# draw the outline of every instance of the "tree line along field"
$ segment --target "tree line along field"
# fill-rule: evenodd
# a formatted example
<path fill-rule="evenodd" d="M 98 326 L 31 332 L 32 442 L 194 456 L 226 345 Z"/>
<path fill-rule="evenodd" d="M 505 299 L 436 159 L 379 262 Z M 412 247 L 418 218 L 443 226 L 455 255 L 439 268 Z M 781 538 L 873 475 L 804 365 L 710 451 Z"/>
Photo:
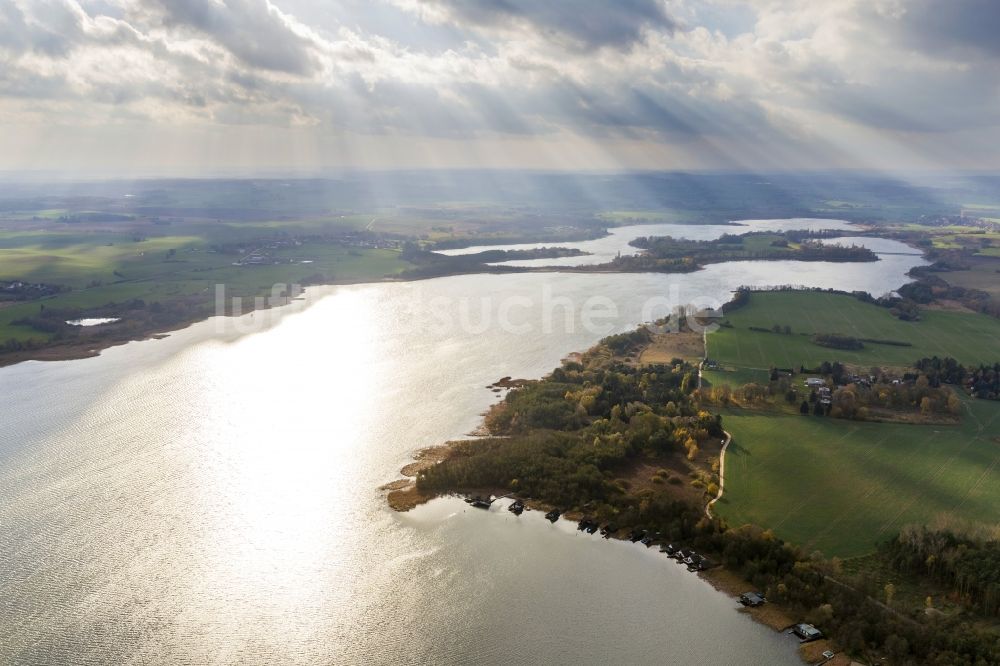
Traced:
<path fill-rule="evenodd" d="M 773 529 L 780 537 L 829 556 L 852 557 L 872 552 L 878 543 L 894 536 L 903 525 L 914 523 L 980 521 L 994 524 L 1000 520 L 1000 402 L 963 399 L 961 423 L 953 426 L 863 422 L 770 410 L 725 409 L 723 425 L 734 437 L 726 455 L 725 494 L 717 505 L 719 514 L 733 525 L 752 523 Z M 869 366 L 911 367 L 921 356 L 951 356 L 967 364 L 1000 361 L 1000 322 L 985 315 L 923 310 L 920 322 L 897 321 L 888 310 L 845 295 L 801 291 L 752 293 L 749 303 L 725 316 L 731 326 L 708 335 L 708 355 L 730 370 L 704 373 L 709 382 L 767 382 L 768 367 L 813 367 L 826 360 Z M 812 342 L 810 335 L 831 332 L 862 338 L 892 339 L 913 344 L 909 348 L 868 343 L 860 351 L 824 348 Z M 770 328 L 775 324 L 792 326 L 792 335 L 753 331 L 749 327 Z M 801 390 L 802 374 L 794 378 Z"/>
<path fill-rule="evenodd" d="M 961 426 L 934 426 L 857 422 L 830 418 L 734 410 L 723 411 L 723 426 L 734 436 L 726 454 L 724 498 L 716 505 L 718 513 L 732 525 L 751 523 L 773 529 L 777 535 L 810 550 L 819 550 L 828 556 L 851 557 L 872 552 L 878 543 L 890 539 L 906 524 L 986 522 L 994 525 L 1000 518 L 1000 403 L 967 400 Z"/>
<path fill-rule="evenodd" d="M 1000 359 L 1000 320 L 979 314 L 922 309 L 920 321 L 910 322 L 897 319 L 886 309 L 843 294 L 802 291 L 752 292 L 749 303 L 724 316 L 728 324 L 708 336 L 708 357 L 727 365 L 750 369 L 814 367 L 827 360 L 864 366 L 910 366 L 921 357 L 953 357 L 965 364 L 993 363 Z M 861 339 L 891 340 L 912 345 L 899 346 L 866 342 L 861 350 L 832 349 L 815 344 L 810 337 L 815 334 L 838 334 Z M 775 325 L 791 327 L 791 334 L 757 331 L 750 328 L 770 329 Z"/>

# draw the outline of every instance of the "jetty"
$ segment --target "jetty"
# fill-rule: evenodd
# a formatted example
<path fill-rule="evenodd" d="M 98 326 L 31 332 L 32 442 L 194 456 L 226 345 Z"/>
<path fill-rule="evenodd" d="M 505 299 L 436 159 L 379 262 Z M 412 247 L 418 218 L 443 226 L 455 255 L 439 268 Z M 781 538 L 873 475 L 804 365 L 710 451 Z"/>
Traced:
<path fill-rule="evenodd" d="M 476 508 L 486 509 L 490 509 L 493 503 L 499 500 L 511 497 L 511 494 L 496 497 L 490 496 L 489 497 L 475 496 L 465 498 L 465 502 Z M 522 505 L 521 504 L 523 510 L 523 503 Z"/>

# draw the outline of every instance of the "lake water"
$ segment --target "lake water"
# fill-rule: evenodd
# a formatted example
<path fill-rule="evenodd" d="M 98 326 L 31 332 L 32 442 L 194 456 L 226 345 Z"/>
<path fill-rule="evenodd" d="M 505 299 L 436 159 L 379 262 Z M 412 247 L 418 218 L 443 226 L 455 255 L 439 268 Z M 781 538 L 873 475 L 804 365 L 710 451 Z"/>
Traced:
<path fill-rule="evenodd" d="M 632 225 L 608 229 L 608 235 L 593 240 L 559 243 L 536 243 L 470 247 L 440 251 L 440 254 L 455 256 L 471 254 L 491 250 L 521 250 L 557 247 L 577 249 L 588 254 L 581 256 L 507 261 L 494 264 L 525 267 L 594 265 L 610 262 L 619 254 L 626 255 L 638 254 L 641 250 L 630 245 L 630 241 L 642 236 L 670 236 L 678 239 L 703 241 L 716 239 L 725 234 L 740 235 L 756 231 L 823 230 L 851 231 L 855 228 L 846 221 L 826 219 L 804 218 L 790 218 L 770 220 L 742 220 L 735 224 L 725 225 L 692 225 L 670 224 Z"/>
<path fill-rule="evenodd" d="M 82 319 L 67 320 L 66 324 L 75 326 L 88 327 L 98 326 L 115 322 L 120 321 L 120 318 L 84 318 Z"/>
<path fill-rule="evenodd" d="M 874 263 L 736 262 L 689 274 L 533 274 L 460 276 L 418 282 L 314 288 L 288 307 L 199 323 L 165 338 L 111 348 L 95 358 L 55 363 L 27 362 L 0 371 L 0 663 L 610 663 L 797 664 L 793 643 L 736 612 L 735 603 L 653 549 L 585 536 L 564 521 L 552 526 L 534 511 L 516 518 L 498 506 L 487 514 L 456 500 L 438 500 L 405 515 L 388 511 L 378 486 L 393 479 L 415 450 L 468 433 L 497 396 L 484 387 L 502 376 L 540 377 L 568 353 L 669 310 L 672 302 L 723 303 L 736 285 L 796 284 L 884 292 L 897 288 L 920 257 L 893 255 Z"/>

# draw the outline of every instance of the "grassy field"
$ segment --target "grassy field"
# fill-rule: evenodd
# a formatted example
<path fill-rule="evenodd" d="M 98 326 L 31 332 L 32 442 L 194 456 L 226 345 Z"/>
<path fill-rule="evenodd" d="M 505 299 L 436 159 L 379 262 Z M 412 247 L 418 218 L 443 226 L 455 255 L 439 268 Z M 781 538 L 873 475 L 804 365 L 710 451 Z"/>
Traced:
<path fill-rule="evenodd" d="M 1000 251 L 1000 232 L 994 231 L 989 231 L 977 226 L 955 224 L 951 225 L 933 226 L 913 223 L 901 224 L 896 224 L 885 225 L 887 229 L 904 232 L 916 232 L 929 241 L 933 248 L 941 250 L 966 250 L 970 255 L 983 256 L 997 256 Z M 995 221 L 987 216 L 986 221 Z"/>
<path fill-rule="evenodd" d="M 719 514 L 733 524 L 756 523 L 807 549 L 847 558 L 871 552 L 877 543 L 894 535 L 902 525 L 942 520 L 1000 521 L 1000 403 L 968 400 L 960 426 L 936 426 L 858 422 L 786 413 L 778 409 L 757 411 L 733 409 L 724 412 L 724 425 L 735 437 L 727 453 L 725 496 L 718 506 Z M 910 366 L 922 356 L 953 356 L 965 363 L 1000 361 L 1000 321 L 984 315 L 926 310 L 918 322 L 897 321 L 887 310 L 844 295 L 809 292 L 752 293 L 748 304 L 726 316 L 731 326 L 708 335 L 709 357 L 721 362 L 722 369 L 703 373 L 707 384 L 766 383 L 768 366 L 799 368 L 837 360 L 864 366 Z M 848 351 L 823 348 L 811 342 L 812 333 L 837 333 L 854 337 L 897 340 L 913 344 L 903 347 L 866 343 L 863 350 Z M 792 327 L 792 335 L 752 331 L 749 327 L 770 328 L 775 324 Z"/>
<path fill-rule="evenodd" d="M 24 280 L 66 285 L 75 288 L 82 288 L 94 280 L 117 280 L 114 270 L 136 273 L 138 277 L 160 273 L 177 272 L 178 264 L 170 265 L 165 260 L 170 248 L 180 252 L 205 244 L 198 237 L 173 235 L 133 240 L 126 234 L 104 233 L 6 233 L 0 234 L 0 280 Z"/>
<path fill-rule="evenodd" d="M 969 270 L 955 271 L 950 271 L 940 274 L 942 278 L 952 285 L 981 290 L 990 294 L 995 298 L 1000 298 L 1000 252 L 994 257 L 978 257 L 967 262 L 970 266 Z"/>
<path fill-rule="evenodd" d="M 352 248 L 330 243 L 311 243 L 269 251 L 271 258 L 288 263 L 253 266 L 233 266 L 239 255 L 213 253 L 211 243 L 220 236 L 233 243 L 243 238 L 259 238 L 268 226 L 247 225 L 233 232 L 227 225 L 209 232 L 193 223 L 160 235 L 146 237 L 150 230 L 124 229 L 120 231 L 31 229 L 26 231 L 0 230 L 0 280 L 22 280 L 61 285 L 72 289 L 38 302 L 4 303 L 0 307 L 0 344 L 10 339 L 41 342 L 50 338 L 44 333 L 12 322 L 37 313 L 42 303 L 47 308 L 87 309 L 138 298 L 148 302 L 165 302 L 185 297 L 211 303 L 217 283 L 225 285 L 228 295 L 249 297 L 269 293 L 273 284 L 303 282 L 308 277 L 323 273 L 329 279 L 343 281 L 377 280 L 412 266 L 400 259 L 400 252 L 386 249 Z"/>
<path fill-rule="evenodd" d="M 778 535 L 810 550 L 817 549 L 830 556 L 851 557 L 871 552 L 878 542 L 890 538 L 904 524 L 947 520 L 1000 522 L 1000 403 L 969 400 L 961 426 L 922 426 L 850 422 L 836 419 L 732 410 L 724 414 L 724 425 L 735 437 L 727 452 L 725 494 L 717 506 L 719 514 L 732 524 L 753 523 L 773 529 Z"/>
<path fill-rule="evenodd" d="M 759 369 L 724 366 L 714 370 L 704 370 L 702 374 L 703 385 L 707 387 L 728 384 L 732 386 L 740 386 L 751 382 L 766 385 L 770 377 L 769 369 Z"/>
<path fill-rule="evenodd" d="M 708 336 L 708 357 L 738 368 L 765 369 L 771 366 L 798 368 L 801 364 L 811 368 L 824 361 L 839 361 L 868 367 L 877 365 L 906 366 L 925 356 L 952 356 L 965 363 L 992 363 L 1000 359 L 1000 320 L 978 314 L 924 310 L 921 321 L 905 322 L 894 318 L 888 310 L 845 295 L 811 292 L 770 292 L 752 294 L 749 304 L 725 316 L 732 327 L 724 327 Z M 854 337 L 908 342 L 913 346 L 905 347 L 866 343 L 864 349 L 853 351 L 824 348 L 812 342 L 811 336 L 816 333 L 835 333 Z M 749 326 L 770 329 L 774 324 L 791 326 L 791 335 L 751 331 Z"/>

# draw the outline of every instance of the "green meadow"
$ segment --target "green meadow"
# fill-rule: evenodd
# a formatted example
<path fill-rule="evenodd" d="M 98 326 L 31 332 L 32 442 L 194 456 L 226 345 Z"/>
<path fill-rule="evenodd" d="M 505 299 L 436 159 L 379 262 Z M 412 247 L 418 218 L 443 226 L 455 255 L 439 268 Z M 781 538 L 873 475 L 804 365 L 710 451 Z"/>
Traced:
<path fill-rule="evenodd" d="M 733 525 L 752 523 L 773 529 L 779 536 L 809 549 L 846 558 L 871 553 L 878 542 L 891 538 L 903 524 L 943 521 L 1000 521 L 1000 402 L 966 400 L 959 426 L 871 423 L 802 415 L 775 409 L 756 410 L 725 409 L 723 426 L 734 436 L 726 457 L 725 495 L 718 505 L 718 513 Z M 813 367 L 824 361 L 838 361 L 860 365 L 909 367 L 923 356 L 952 356 L 967 364 L 1000 361 L 1000 321 L 985 315 L 924 310 L 920 322 L 906 322 L 893 318 L 888 310 L 845 295 L 799 291 L 752 293 L 748 304 L 726 315 L 729 325 L 708 336 L 709 356 L 721 362 L 722 370 L 704 372 L 706 383 L 767 383 L 768 367 Z M 869 343 L 860 351 L 823 348 L 810 341 L 813 333 L 835 333 L 859 338 L 888 339 L 912 344 L 908 347 Z M 775 324 L 792 327 L 791 335 L 753 331 L 750 327 L 770 329 Z"/>
<path fill-rule="evenodd" d="M 916 523 L 978 521 L 996 524 L 1000 518 L 1000 403 L 969 400 L 960 426 L 926 426 L 855 422 L 821 417 L 732 410 L 724 412 L 724 426 L 734 437 L 726 455 L 724 497 L 717 505 L 718 513 L 732 525 L 751 523 L 773 529 L 777 535 L 810 550 L 819 550 L 828 556 L 853 557 L 871 552 L 879 542 L 890 539 L 903 525 Z"/>
<path fill-rule="evenodd" d="M 21 280 L 61 285 L 71 289 L 36 302 L 12 302 L 0 304 L 0 344 L 10 339 L 41 342 L 50 338 L 46 333 L 12 323 L 37 312 L 41 308 L 86 309 L 138 299 L 148 302 L 167 302 L 185 298 L 205 305 L 213 302 L 216 284 L 225 284 L 228 295 L 249 297 L 268 294 L 275 283 L 300 283 L 317 274 L 327 275 L 327 281 L 356 281 L 375 280 L 400 272 L 411 265 L 401 260 L 399 251 L 384 249 L 352 248 L 330 243 L 311 243 L 269 251 L 271 257 L 287 263 L 244 266 L 232 265 L 239 255 L 215 253 L 211 247 L 214 239 L 222 235 L 230 242 L 258 236 L 265 231 L 259 225 L 237 231 L 214 229 L 210 234 L 192 225 L 184 225 L 177 234 L 148 237 L 132 232 L 36 230 L 24 232 L 0 231 L 0 280 Z"/>
<path fill-rule="evenodd" d="M 990 363 L 1000 360 L 1000 320 L 979 314 L 923 310 L 920 321 L 908 322 L 895 319 L 888 310 L 847 295 L 804 291 L 752 293 L 748 304 L 725 316 L 728 324 L 708 336 L 708 356 L 728 366 L 751 369 L 766 369 L 772 366 L 795 368 L 802 366 L 813 367 L 824 361 L 839 361 L 863 366 L 909 366 L 922 357 L 951 356 L 967 364 Z M 810 337 L 817 333 L 831 333 L 854 337 L 905 342 L 912 346 L 897 346 L 866 342 L 863 349 L 855 351 L 825 348 L 814 343 Z M 791 335 L 750 330 L 750 327 L 770 329 L 775 325 L 791 327 Z"/>

